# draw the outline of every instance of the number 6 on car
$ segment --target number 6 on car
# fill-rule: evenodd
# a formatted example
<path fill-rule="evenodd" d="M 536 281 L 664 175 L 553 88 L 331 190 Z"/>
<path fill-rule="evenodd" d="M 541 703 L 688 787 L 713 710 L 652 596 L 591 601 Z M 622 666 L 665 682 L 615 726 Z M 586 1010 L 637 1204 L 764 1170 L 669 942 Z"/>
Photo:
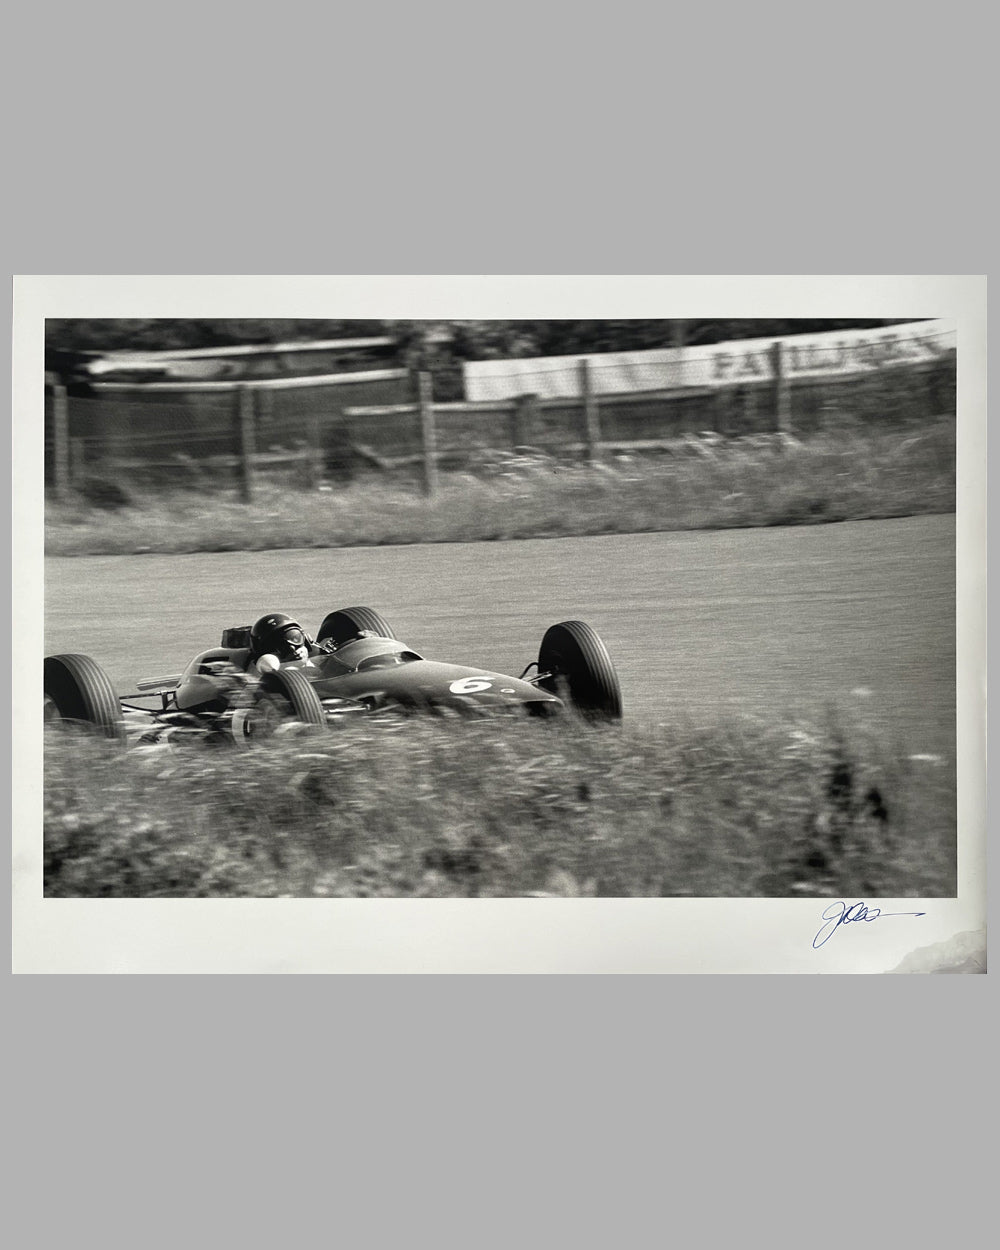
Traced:
<path fill-rule="evenodd" d="M 462 677 L 450 683 L 449 690 L 456 694 L 470 694 L 482 692 L 488 689 L 493 685 L 492 681 L 484 677 L 474 677 Z"/>

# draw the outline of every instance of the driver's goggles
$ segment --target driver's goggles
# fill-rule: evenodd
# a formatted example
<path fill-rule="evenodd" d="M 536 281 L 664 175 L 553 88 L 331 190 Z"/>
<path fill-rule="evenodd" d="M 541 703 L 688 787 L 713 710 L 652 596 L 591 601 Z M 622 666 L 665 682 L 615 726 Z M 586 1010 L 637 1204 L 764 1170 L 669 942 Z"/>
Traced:
<path fill-rule="evenodd" d="M 305 645 L 305 638 L 304 634 L 300 629 L 292 628 L 284 632 L 283 638 L 285 643 L 293 648 L 297 648 Z"/>

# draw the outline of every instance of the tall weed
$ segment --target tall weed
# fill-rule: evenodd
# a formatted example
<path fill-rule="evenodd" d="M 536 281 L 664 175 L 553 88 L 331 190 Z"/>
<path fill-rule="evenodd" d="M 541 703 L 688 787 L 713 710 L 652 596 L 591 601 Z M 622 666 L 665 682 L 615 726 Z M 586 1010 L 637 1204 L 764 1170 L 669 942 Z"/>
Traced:
<path fill-rule="evenodd" d="M 841 428 L 803 441 L 767 435 L 727 440 L 711 434 L 681 438 L 657 454 L 621 454 L 595 465 L 557 459 L 542 452 L 513 455 L 495 452 L 478 460 L 476 468 L 442 473 L 438 494 L 426 499 L 416 478 L 375 473 L 347 484 L 321 483 L 316 489 L 297 489 L 276 481 L 262 483 L 254 504 L 244 503 L 229 484 L 157 492 L 138 490 L 123 481 L 114 509 L 85 496 L 46 506 L 46 551 L 58 555 L 245 550 L 493 540 L 608 533 L 799 524 L 953 511 L 955 506 L 955 422 L 944 422 L 927 428 L 883 433 L 845 421 Z"/>
<path fill-rule="evenodd" d="M 954 893 L 956 865 L 954 769 L 942 763 L 904 758 L 839 725 L 767 727 L 749 720 L 708 728 L 596 731 L 517 721 L 456 723 L 432 720 L 393 730 L 359 726 L 337 733 L 278 741 L 250 752 L 190 746 L 140 748 L 127 753 L 53 729 L 46 734 L 45 896 L 231 897 L 794 896 L 942 896 Z"/>

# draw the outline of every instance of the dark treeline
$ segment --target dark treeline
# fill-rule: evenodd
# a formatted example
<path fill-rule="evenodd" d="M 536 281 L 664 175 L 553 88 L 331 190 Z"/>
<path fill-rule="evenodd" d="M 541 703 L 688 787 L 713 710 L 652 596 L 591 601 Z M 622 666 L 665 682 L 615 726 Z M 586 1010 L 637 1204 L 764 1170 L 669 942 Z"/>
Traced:
<path fill-rule="evenodd" d="M 844 329 L 877 327 L 893 323 L 882 319 L 787 319 L 649 320 L 645 319 L 481 321 L 450 323 L 450 348 L 459 359 L 479 359 L 566 355 L 584 353 L 636 350 L 715 343 L 730 340 Z"/>
<path fill-rule="evenodd" d="M 386 333 L 385 322 L 365 320 L 220 319 L 202 318 L 156 319 L 47 319 L 46 324 L 46 346 L 48 350 L 65 352 L 152 351 L 219 347 L 375 336 Z"/>
<path fill-rule="evenodd" d="M 416 321 L 285 319 L 157 319 L 49 319 L 46 323 L 46 346 L 50 353 L 103 352 L 121 350 L 150 351 L 385 336 L 393 338 L 392 347 L 372 350 L 372 356 L 388 353 L 405 358 L 428 356 L 458 360 L 507 358 L 645 349 L 842 329 L 876 327 L 895 323 L 885 319 L 727 319 L 678 321 L 669 319 Z"/>

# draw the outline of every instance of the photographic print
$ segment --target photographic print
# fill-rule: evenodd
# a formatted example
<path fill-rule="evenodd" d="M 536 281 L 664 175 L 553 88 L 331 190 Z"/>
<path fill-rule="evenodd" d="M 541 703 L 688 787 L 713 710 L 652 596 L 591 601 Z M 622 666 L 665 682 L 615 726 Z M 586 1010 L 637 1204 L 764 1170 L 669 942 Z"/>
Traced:
<path fill-rule="evenodd" d="M 155 316 L 49 315 L 34 346 L 45 511 L 40 892 L 43 900 L 308 900 L 328 906 L 406 899 L 428 909 L 522 900 L 566 912 L 604 904 L 794 900 L 812 959 L 894 928 L 906 953 L 924 946 L 926 901 L 959 897 L 959 738 L 956 617 L 959 328 L 955 315 L 871 315 L 870 299 L 857 300 L 857 315 L 803 315 L 791 286 L 782 316 L 780 279 L 760 316 L 720 296 L 717 316 L 674 297 L 665 316 L 410 316 L 349 316 L 333 280 L 320 315 L 262 314 Z"/>

